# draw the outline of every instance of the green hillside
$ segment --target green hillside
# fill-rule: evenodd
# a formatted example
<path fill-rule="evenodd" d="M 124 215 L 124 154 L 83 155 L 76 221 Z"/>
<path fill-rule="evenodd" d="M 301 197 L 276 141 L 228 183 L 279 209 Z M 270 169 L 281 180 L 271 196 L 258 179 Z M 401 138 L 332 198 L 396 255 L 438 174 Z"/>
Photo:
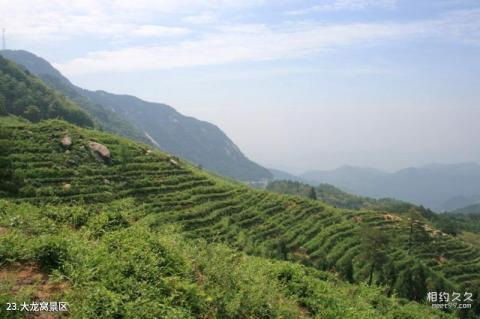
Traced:
<path fill-rule="evenodd" d="M 36 122 L 45 119 L 59 118 L 81 126 L 90 127 L 94 126 L 93 120 L 83 111 L 76 105 L 57 92 L 50 89 L 38 79 L 27 72 L 19 68 L 13 63 L 7 60 L 0 55 L 0 115 L 4 115 L 11 114 L 23 117 L 31 121 Z"/>
<path fill-rule="evenodd" d="M 64 215 L 50 217 L 61 223 L 73 224 L 80 239 L 90 233 L 94 240 L 109 232 L 125 228 L 138 223 L 155 233 L 170 224 L 177 224 L 189 240 L 205 239 L 209 242 L 223 243 L 252 255 L 297 262 L 305 265 L 310 272 L 312 268 L 333 273 L 340 279 L 354 283 L 370 282 L 382 286 L 383 293 L 424 302 L 428 291 L 469 291 L 475 293 L 474 309 L 461 311 L 464 317 L 475 318 L 474 313 L 478 313 L 478 289 L 480 282 L 480 251 L 477 246 L 435 230 L 419 214 L 399 215 L 389 212 L 339 209 L 317 201 L 251 189 L 243 185 L 213 176 L 184 161 L 166 154 L 149 150 L 149 146 L 138 144 L 101 132 L 79 128 L 61 121 L 46 121 L 36 124 L 15 123 L 2 127 L 0 141 L 4 187 L 2 197 L 10 201 L 40 205 L 79 205 L 78 209 Z M 135 210 L 102 215 L 103 205 L 109 205 L 129 197 Z M 300 312 L 307 314 L 315 313 L 304 301 L 300 301 Z M 299 294 L 303 299 L 316 294 L 294 283 L 295 288 L 307 290 Z M 109 154 L 91 146 L 94 141 L 108 148 Z M 8 251 L 18 249 L 14 246 L 27 240 L 12 240 Z M 112 295 L 114 303 L 125 307 L 127 300 L 118 300 Z M 72 140 L 70 146 L 60 144 L 67 137 Z M 350 318 L 372 318 L 358 313 Z M 48 217 L 50 209 L 39 208 Z M 250 280 L 246 274 L 239 274 L 246 282 Z M 35 236 L 27 227 L 26 236 Z M 3 218 L 7 223 L 16 224 L 9 218 Z M 425 317 L 411 315 L 410 319 Z M 263 263 L 276 263 L 261 259 Z M 127 274 L 136 270 L 129 268 Z M 134 234 L 129 236 L 142 238 Z"/>
<path fill-rule="evenodd" d="M 480 204 L 476 204 L 474 205 L 470 205 L 454 211 L 451 213 L 455 214 L 459 214 L 468 215 L 468 214 L 475 215 L 480 215 Z"/>
<path fill-rule="evenodd" d="M 403 214 L 414 211 L 427 220 L 439 230 L 447 234 L 460 238 L 476 247 L 480 247 L 480 214 L 470 213 L 475 211 L 475 206 L 468 207 L 464 210 L 454 211 L 456 212 L 438 214 L 426 208 L 394 199 L 388 198 L 377 199 L 361 196 L 351 194 L 343 191 L 338 188 L 328 184 L 320 184 L 316 188 L 302 182 L 287 180 L 276 180 L 268 183 L 266 189 L 273 192 L 300 196 L 308 198 L 314 198 L 318 200 L 329 204 L 335 207 L 358 210 L 365 210 Z"/>
<path fill-rule="evenodd" d="M 333 170 L 319 171 L 309 171 L 299 176 L 310 183 L 328 183 L 360 195 L 376 198 L 394 198 L 424 206 L 439 212 L 450 211 L 480 202 L 480 164 L 476 162 L 463 162 L 465 163 L 442 164 L 436 163 L 415 167 L 409 167 L 393 172 L 386 172 L 372 168 L 358 167 L 346 165 Z"/>
<path fill-rule="evenodd" d="M 165 104 L 144 101 L 134 96 L 113 94 L 103 91 L 91 91 L 83 90 L 82 93 L 91 100 L 113 110 L 147 133 L 153 144 L 162 150 L 188 160 L 216 173 L 242 181 L 255 181 L 272 178 L 272 174 L 265 168 L 248 159 L 228 136 L 218 127 L 214 124 L 181 114 L 172 107 Z"/>
<path fill-rule="evenodd" d="M 29 52 L 21 50 L 1 50 L 0 54 L 28 70 L 40 78 L 51 88 L 60 92 L 76 103 L 94 119 L 103 130 L 138 141 L 149 144 L 162 150 L 186 159 L 216 173 L 243 181 L 253 181 L 272 178 L 272 174 L 266 169 L 247 158 L 229 137 L 219 128 L 211 123 L 181 114 L 172 107 L 165 104 L 145 101 L 133 96 L 114 94 L 103 91 L 90 91 L 74 85 L 47 61 Z"/>
<path fill-rule="evenodd" d="M 127 137 L 134 140 L 140 141 L 144 143 L 150 143 L 147 137 L 139 130 L 115 112 L 93 102 L 79 93 L 80 89 L 75 86 L 49 63 L 45 60 L 26 51 L 20 50 L 1 50 L 0 55 L 26 69 L 39 78 L 47 85 L 51 88 L 60 92 L 74 102 L 83 110 L 89 114 L 99 125 L 103 130 Z"/>
<path fill-rule="evenodd" d="M 434 220 L 435 224 L 439 227 L 448 229 L 452 234 L 457 234 L 463 231 L 466 231 L 476 233 L 480 235 L 480 213 L 455 213 L 445 213 L 437 215 Z"/>
<path fill-rule="evenodd" d="M 425 216 L 429 216 L 435 213 L 418 206 L 394 199 L 388 198 L 377 199 L 355 195 L 345 192 L 334 186 L 329 184 L 320 184 L 314 188 L 315 198 L 331 205 L 335 207 L 358 210 L 366 210 L 385 211 L 399 213 L 407 212 L 414 209 L 420 212 Z M 301 182 L 288 180 L 278 180 L 270 182 L 265 189 L 270 191 L 282 194 L 287 194 L 301 196 L 309 198 L 312 196 L 312 186 Z"/>
<path fill-rule="evenodd" d="M 36 206 L 0 200 L 0 257 L 3 262 L 0 268 L 0 277 L 4 285 L 0 286 L 0 303 L 20 302 L 41 296 L 69 302 L 72 318 L 315 318 L 450 318 L 445 314 L 415 303 L 384 295 L 382 289 L 344 283 L 331 274 L 296 264 L 248 256 L 218 244 L 212 245 L 202 241 L 186 241 L 172 226 L 153 231 L 145 221 L 146 211 L 130 198 L 93 208 L 85 205 L 58 205 Z M 48 279 L 20 282 L 15 279 L 26 274 L 39 277 L 49 275 Z M 15 318 L 18 313 L 5 311 L 2 306 L 0 313 L 1 318 Z"/>

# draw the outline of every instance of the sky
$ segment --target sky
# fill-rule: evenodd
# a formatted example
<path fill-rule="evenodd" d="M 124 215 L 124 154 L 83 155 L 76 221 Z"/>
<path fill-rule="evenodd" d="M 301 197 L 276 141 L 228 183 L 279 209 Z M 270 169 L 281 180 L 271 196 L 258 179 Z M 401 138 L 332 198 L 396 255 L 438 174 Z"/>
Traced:
<path fill-rule="evenodd" d="M 48 60 L 74 83 L 84 88 L 136 95 L 146 100 L 167 103 L 184 114 L 215 123 L 234 141 L 249 158 L 267 167 L 282 169 L 295 173 L 316 169 L 331 169 L 344 165 L 368 166 L 389 171 L 431 163 L 480 162 L 480 1 L 474 0 L 143 0 L 130 1 L 124 0 L 0 0 L 0 26 L 6 29 L 7 48 L 28 50 Z"/>

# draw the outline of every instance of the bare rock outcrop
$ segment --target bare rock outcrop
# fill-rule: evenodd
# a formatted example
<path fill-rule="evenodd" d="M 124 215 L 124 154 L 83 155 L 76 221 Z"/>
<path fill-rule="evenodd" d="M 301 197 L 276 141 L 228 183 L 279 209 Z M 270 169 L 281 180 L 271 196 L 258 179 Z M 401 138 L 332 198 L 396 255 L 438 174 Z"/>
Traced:
<path fill-rule="evenodd" d="M 71 147 L 72 143 L 72 140 L 70 136 L 66 135 L 61 139 L 61 141 L 60 142 L 62 146 L 63 147 L 67 149 Z"/>
<path fill-rule="evenodd" d="M 89 142 L 88 147 L 89 145 L 90 150 L 95 157 L 99 160 L 101 160 L 105 162 L 110 162 L 111 159 L 111 155 L 109 150 L 105 145 L 95 142 Z"/>

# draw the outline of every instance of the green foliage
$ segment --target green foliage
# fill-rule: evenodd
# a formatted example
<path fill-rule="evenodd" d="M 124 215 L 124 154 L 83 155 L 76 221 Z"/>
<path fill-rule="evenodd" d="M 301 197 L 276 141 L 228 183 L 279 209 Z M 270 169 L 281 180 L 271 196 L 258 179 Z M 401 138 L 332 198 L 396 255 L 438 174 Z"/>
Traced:
<path fill-rule="evenodd" d="M 46 86 L 38 79 L 18 67 L 13 63 L 0 56 L 0 114 L 4 115 L 11 114 L 23 117 L 33 122 L 37 122 L 43 119 L 56 118 L 60 118 L 78 125 L 93 128 L 94 124 L 90 117 L 85 113 L 75 104 L 58 93 L 50 89 Z"/>
<path fill-rule="evenodd" d="M 70 302 L 70 318 L 291 318 L 449 318 L 449 316 L 428 307 L 391 297 L 385 297 L 380 288 L 346 284 L 330 274 L 297 264 L 253 257 L 219 244 L 210 244 L 203 240 L 187 241 L 175 227 L 167 226 L 154 230 L 147 226 L 148 214 L 140 212 L 133 201 L 128 199 L 100 207 L 61 205 L 36 206 L 0 200 L 0 225 L 9 231 L 0 237 L 0 251 L 8 243 L 10 257 L 4 267 L 13 264 L 38 262 L 50 276 L 49 282 L 55 280 L 65 289 L 59 291 L 58 299 Z M 80 228 L 71 227 L 72 220 L 64 217 L 77 215 L 79 210 L 101 210 L 106 216 L 116 216 L 119 211 L 130 217 L 135 210 L 142 218 L 121 228 L 116 227 L 105 229 L 102 237 L 90 239 L 90 235 L 97 227 L 97 216 L 91 212 L 87 214 L 87 222 Z M 14 295 L 9 285 L 0 285 L 0 302 L 31 301 L 35 292 Z M 2 307 L 0 311 L 1 318 L 15 318 L 9 313 Z M 16 223 L 7 222 L 17 218 Z M 43 212 L 49 211 L 47 218 Z"/>
<path fill-rule="evenodd" d="M 57 75 L 51 74 L 43 73 L 38 76 L 51 88 L 59 91 L 78 105 L 96 121 L 100 125 L 101 129 L 110 132 L 144 143 L 151 144 L 151 143 L 142 132 L 120 115 L 112 111 L 107 107 L 98 104 L 94 102 L 89 98 L 82 95 L 81 93 L 86 91 L 76 87 L 65 78 L 57 73 Z"/>
<path fill-rule="evenodd" d="M 368 284 L 370 286 L 372 285 L 374 272 L 378 269 L 383 267 L 389 260 L 388 252 L 390 241 L 390 236 L 383 232 L 381 228 L 364 226 L 364 227 L 360 229 L 360 236 L 362 239 L 361 249 L 362 251 L 361 257 L 367 261 L 370 265 L 369 277 Z"/>
<path fill-rule="evenodd" d="M 429 215 L 433 213 L 420 206 L 420 207 L 404 202 L 397 200 L 388 198 L 376 199 L 350 194 L 339 189 L 334 186 L 327 184 L 321 184 L 313 189 L 318 200 L 325 202 L 335 207 L 342 208 L 360 210 L 365 210 L 386 211 L 398 213 L 402 213 L 411 209 L 415 209 L 425 215 Z M 278 193 L 296 195 L 311 198 L 313 195 L 311 186 L 300 182 L 287 180 L 279 180 L 270 182 L 265 189 Z"/>
<path fill-rule="evenodd" d="M 429 237 L 425 242 L 411 234 L 411 221 L 406 214 L 399 215 L 377 211 L 340 209 L 309 199 L 257 190 L 214 176 L 183 161 L 159 152 L 148 152 L 148 147 L 93 130 L 81 129 L 62 121 L 54 120 L 31 124 L 20 123 L 3 127 L 8 137 L 0 142 L 12 141 L 3 157 L 10 161 L 16 176 L 24 181 L 16 194 L 1 195 L 23 204 L 15 206 L 15 212 L 1 217 L 0 225 L 9 228 L 7 235 L 0 237 L 0 256 L 3 260 L 47 260 L 50 269 L 61 272 L 74 283 L 78 310 L 88 312 L 88 317 L 113 317 L 132 313 L 139 302 L 146 307 L 140 316 L 148 318 L 147 308 L 155 309 L 159 316 L 196 317 L 212 313 L 211 317 L 330 317 L 339 316 L 344 307 L 367 307 L 365 312 L 351 313 L 351 318 L 366 318 L 387 316 L 374 311 L 378 303 L 390 312 L 416 318 L 412 307 L 392 306 L 390 296 L 416 298 L 411 289 L 418 289 L 410 278 L 421 272 L 403 273 L 415 259 L 425 268 L 425 280 L 419 281 L 422 293 L 437 281 L 460 291 L 479 284 L 480 254 L 478 247 L 438 231 L 420 215 L 416 224 Z M 265 264 L 277 264 L 280 259 L 312 272 L 321 270 L 335 273 L 338 281 L 334 286 L 317 284 L 321 292 L 313 292 L 304 281 L 298 290 L 285 290 L 286 280 L 268 276 L 275 271 Z M 374 269 L 371 289 L 358 287 L 368 282 L 373 259 L 365 258 L 364 248 L 367 235 L 359 231 L 364 227 L 378 230 L 389 239 L 384 253 L 386 261 Z M 65 238 L 66 255 L 52 256 L 46 248 L 41 259 L 29 238 L 41 238 L 46 232 L 54 243 Z M 88 147 L 89 141 L 96 141 L 108 147 L 112 156 L 110 166 L 92 159 Z M 233 249 L 231 254 L 215 252 L 212 242 L 225 244 L 234 249 L 264 258 L 252 259 Z M 180 226 L 188 241 L 171 234 L 164 235 L 163 229 L 172 223 Z M 86 305 L 101 297 L 110 304 L 110 308 L 89 310 Z M 331 300 L 327 297 L 342 283 L 342 279 L 355 283 Z M 360 289 L 360 304 L 340 300 L 349 297 L 355 289 Z M 310 294 L 324 301 L 309 308 L 305 305 Z M 68 151 L 60 145 L 60 140 L 68 134 L 73 142 Z M 253 266 L 249 260 L 259 260 L 267 267 Z M 305 278 L 308 283 L 322 274 L 316 273 Z M 377 295 L 375 284 L 385 286 Z M 38 213 L 28 202 L 41 206 Z M 377 297 L 364 299 L 363 293 L 370 296 L 370 292 Z M 122 153 L 128 154 L 128 160 L 122 159 Z M 215 283 L 212 287 L 205 278 Z M 261 292 L 261 296 L 255 293 L 254 288 Z M 170 240 L 158 242 L 162 237 Z"/>
<path fill-rule="evenodd" d="M 0 196 L 3 194 L 16 194 L 21 185 L 21 180 L 16 177 L 14 170 L 14 166 L 11 160 L 4 155 L 8 154 L 10 151 L 10 147 L 12 147 L 12 144 L 9 140 L 10 135 L 8 130 L 1 126 L 0 127 L 0 181 L 1 179 L 0 188 Z"/>
<path fill-rule="evenodd" d="M 128 227 L 129 223 L 124 213 L 116 210 L 112 211 L 103 212 L 95 216 L 90 222 L 88 226 L 91 230 L 93 238 L 97 238 L 100 237 L 107 232 L 123 228 Z"/>
<path fill-rule="evenodd" d="M 60 92 L 78 105 L 97 123 L 102 130 L 120 135 L 164 150 L 200 165 L 207 169 L 228 177 L 250 182 L 273 177 L 269 171 L 248 159 L 219 128 L 212 124 L 182 115 L 168 105 L 144 101 L 133 96 L 112 94 L 104 91 L 91 91 L 83 89 L 74 85 L 51 65 L 43 59 L 29 52 L 21 50 L 3 50 L 0 54 L 24 67 L 37 76 L 51 88 Z"/>
<path fill-rule="evenodd" d="M 460 234 L 462 231 L 478 233 L 480 234 L 480 210 L 473 211 L 471 212 L 469 211 L 465 213 L 446 213 L 435 215 L 432 221 L 438 228 L 447 233 L 454 235 L 454 236 Z"/>
<path fill-rule="evenodd" d="M 2 95 L 0 95 L 0 116 L 4 116 L 9 114 L 8 113 L 7 111 L 5 97 Z"/>
<path fill-rule="evenodd" d="M 35 246 L 33 250 L 33 259 L 43 268 L 49 270 L 58 268 L 63 265 L 67 258 L 68 250 L 66 246 L 67 242 L 60 237 L 42 237 L 38 239 L 39 241 Z"/>
<path fill-rule="evenodd" d="M 25 109 L 24 114 L 23 112 L 25 118 L 33 122 L 37 122 L 41 120 L 41 113 L 40 109 L 36 106 L 34 105 L 30 105 Z"/>

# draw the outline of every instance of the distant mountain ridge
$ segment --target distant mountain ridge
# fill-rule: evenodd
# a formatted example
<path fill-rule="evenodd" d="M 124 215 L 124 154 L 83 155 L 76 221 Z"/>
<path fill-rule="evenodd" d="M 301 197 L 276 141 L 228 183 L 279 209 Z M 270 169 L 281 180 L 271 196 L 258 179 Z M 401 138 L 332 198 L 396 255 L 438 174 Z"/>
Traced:
<path fill-rule="evenodd" d="M 479 203 L 472 205 L 464 207 L 463 207 L 452 212 L 452 214 L 473 214 L 480 215 L 480 203 Z"/>
<path fill-rule="evenodd" d="M 449 211 L 477 203 L 480 196 L 480 165 L 476 163 L 460 163 L 458 164 L 432 164 L 420 167 L 414 167 L 403 169 L 393 173 L 388 173 L 373 169 L 346 166 L 330 171 L 311 171 L 304 173 L 300 177 L 315 184 L 328 183 L 357 194 L 376 198 L 389 197 L 414 203 L 419 205 L 423 205 L 438 211 Z"/>
<path fill-rule="evenodd" d="M 389 198 L 385 198 L 377 199 L 355 195 L 343 191 L 335 186 L 328 184 L 320 184 L 317 186 L 312 186 L 301 182 L 289 180 L 275 180 L 268 183 L 266 189 L 273 192 L 284 194 L 296 195 L 312 199 L 312 188 L 315 199 L 322 201 L 337 208 L 387 212 L 404 213 L 413 210 L 420 212 L 424 218 L 430 218 L 434 213 L 422 207 L 419 207 L 409 203 Z"/>
<path fill-rule="evenodd" d="M 3 50 L 0 54 L 20 65 L 43 80 L 48 85 L 64 94 L 75 102 L 90 115 L 107 131 L 149 144 L 183 158 L 221 175 L 244 181 L 254 181 L 264 179 L 270 179 L 274 176 L 266 169 L 248 159 L 240 150 L 218 127 L 213 124 L 182 115 L 173 108 L 164 104 L 147 102 L 133 96 L 112 94 L 104 91 L 91 91 L 83 89 L 74 85 L 47 61 L 29 52 L 21 50 L 17 51 Z"/>
<path fill-rule="evenodd" d="M 271 168 L 269 168 L 269 170 L 273 175 L 273 179 L 276 180 L 287 180 L 300 182 L 305 183 L 307 183 L 308 182 L 304 179 L 300 177 L 285 171 Z"/>
<path fill-rule="evenodd" d="M 241 180 L 258 180 L 272 177 L 269 171 L 249 160 L 231 140 L 216 126 L 208 122 L 198 120 L 192 117 L 184 116 L 168 105 L 157 103 L 147 102 L 133 96 L 112 94 L 104 91 L 94 91 L 83 90 L 82 94 L 97 103 L 113 110 L 142 130 L 152 143 L 161 149 L 187 159 L 219 174 Z"/>

